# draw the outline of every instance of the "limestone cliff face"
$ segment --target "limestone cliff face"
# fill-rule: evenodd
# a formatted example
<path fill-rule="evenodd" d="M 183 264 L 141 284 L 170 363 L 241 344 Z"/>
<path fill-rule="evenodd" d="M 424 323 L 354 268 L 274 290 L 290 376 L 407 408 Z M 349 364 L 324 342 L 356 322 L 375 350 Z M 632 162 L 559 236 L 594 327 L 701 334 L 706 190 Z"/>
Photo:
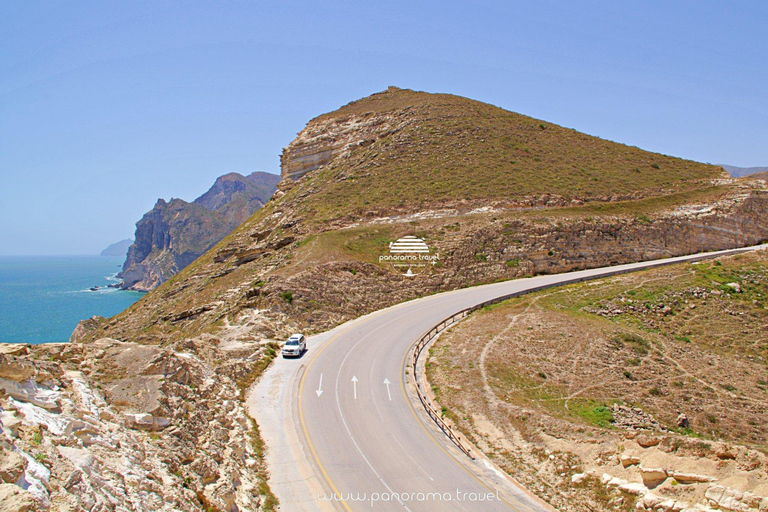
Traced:
<path fill-rule="evenodd" d="M 134 242 L 129 249 L 122 274 L 124 289 L 147 291 L 155 288 L 193 261 L 234 229 L 267 201 L 274 191 L 279 177 L 268 173 L 254 173 L 245 177 L 234 172 L 218 178 L 211 189 L 191 203 L 178 199 L 167 202 L 161 199 L 156 204 L 137 224 Z"/>
<path fill-rule="evenodd" d="M 408 122 L 408 117 L 401 113 L 377 114 L 370 112 L 353 113 L 340 117 L 321 116 L 312 120 L 284 150 L 281 155 L 281 174 L 284 179 L 297 180 L 309 172 L 327 165 L 334 160 L 346 157 L 353 149 L 368 146 L 396 131 Z"/>

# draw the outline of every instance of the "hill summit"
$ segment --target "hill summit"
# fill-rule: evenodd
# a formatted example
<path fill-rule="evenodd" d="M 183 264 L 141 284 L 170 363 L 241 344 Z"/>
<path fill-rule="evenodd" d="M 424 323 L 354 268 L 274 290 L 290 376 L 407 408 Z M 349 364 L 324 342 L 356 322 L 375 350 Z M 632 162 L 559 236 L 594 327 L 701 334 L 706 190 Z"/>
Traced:
<path fill-rule="evenodd" d="M 311 120 L 283 152 L 281 159 L 283 180 L 297 180 L 311 172 L 315 175 L 316 191 L 308 205 L 325 219 L 344 214 L 360 215 L 373 208 L 401 211 L 473 203 L 482 205 L 515 206 L 539 204 L 566 205 L 573 202 L 622 200 L 669 194 L 699 187 L 702 180 L 729 177 L 721 168 L 653 153 L 591 136 L 470 99 L 446 94 L 432 94 L 391 87 L 387 90 L 354 102 Z"/>
<path fill-rule="evenodd" d="M 299 330 L 322 330 L 357 315 L 424 294 L 539 273 L 551 273 L 745 245 L 766 238 L 761 192 L 752 190 L 753 184 L 731 180 L 722 168 L 653 153 L 602 139 L 462 97 L 391 88 L 312 119 L 281 154 L 282 178 L 273 199 L 215 246 L 156 291 L 86 337 L 102 336 L 155 342 L 217 332 L 221 325 L 247 324 L 268 338 Z M 441 259 L 412 281 L 379 259 L 393 240 L 412 235 L 423 239 Z"/>

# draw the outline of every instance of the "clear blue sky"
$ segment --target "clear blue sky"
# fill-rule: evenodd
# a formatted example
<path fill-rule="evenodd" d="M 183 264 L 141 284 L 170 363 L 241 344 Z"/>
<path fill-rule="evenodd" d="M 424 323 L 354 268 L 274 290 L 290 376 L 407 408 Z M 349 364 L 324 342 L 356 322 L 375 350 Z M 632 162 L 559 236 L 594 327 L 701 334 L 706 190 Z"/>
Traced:
<path fill-rule="evenodd" d="M 613 140 L 688 159 L 745 166 L 768 165 L 768 7 L 760 1 L 618 1 L 380 2 L 355 1 L 269 2 L 96 2 L 11 0 L 0 3 L 0 249 L 0 254 L 93 254 L 115 240 L 132 236 L 135 222 L 161 197 L 196 198 L 224 172 L 279 171 L 279 153 L 310 118 L 390 85 L 466 96 Z"/>

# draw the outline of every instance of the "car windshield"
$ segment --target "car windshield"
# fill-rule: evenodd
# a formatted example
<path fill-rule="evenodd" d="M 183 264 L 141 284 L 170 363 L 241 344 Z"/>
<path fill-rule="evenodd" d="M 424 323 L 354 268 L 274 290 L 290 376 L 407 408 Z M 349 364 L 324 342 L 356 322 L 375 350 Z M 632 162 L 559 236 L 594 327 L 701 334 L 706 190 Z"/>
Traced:
<path fill-rule="evenodd" d="M 286 345 L 292 345 L 294 346 L 299 344 L 298 340 L 290 339 L 286 342 Z"/>

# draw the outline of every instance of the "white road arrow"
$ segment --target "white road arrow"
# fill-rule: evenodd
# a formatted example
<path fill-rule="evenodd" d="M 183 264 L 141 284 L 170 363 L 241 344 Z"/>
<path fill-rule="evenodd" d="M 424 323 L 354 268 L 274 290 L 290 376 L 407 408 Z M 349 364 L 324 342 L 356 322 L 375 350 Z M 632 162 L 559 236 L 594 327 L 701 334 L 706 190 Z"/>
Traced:
<path fill-rule="evenodd" d="M 322 387 L 322 383 L 323 375 L 321 372 L 319 386 L 317 390 L 316 391 L 317 396 L 320 397 L 323 392 Z"/>
<path fill-rule="evenodd" d="M 357 399 L 357 386 L 358 378 L 357 380 L 356 376 L 353 376 L 351 380 L 353 382 L 354 392 L 354 399 Z"/>
<path fill-rule="evenodd" d="M 390 382 L 386 377 L 384 380 L 384 384 L 386 385 L 387 389 L 388 396 L 390 401 L 392 400 L 390 389 Z"/>

